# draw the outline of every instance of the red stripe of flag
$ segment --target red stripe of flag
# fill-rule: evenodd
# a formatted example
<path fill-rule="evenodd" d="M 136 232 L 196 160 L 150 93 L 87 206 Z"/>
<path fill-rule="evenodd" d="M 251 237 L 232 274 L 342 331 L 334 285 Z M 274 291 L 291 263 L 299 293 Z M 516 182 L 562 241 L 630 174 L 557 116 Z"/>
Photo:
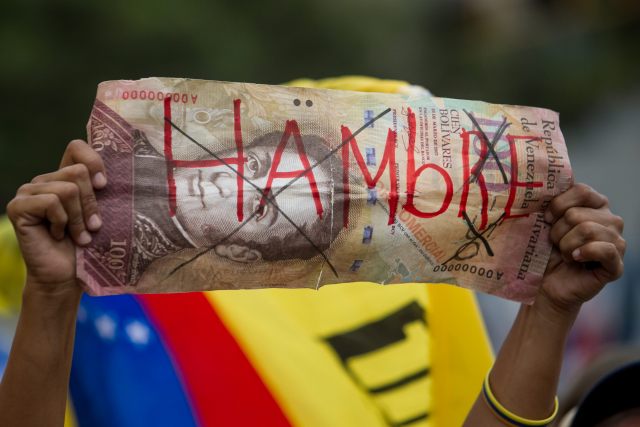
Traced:
<path fill-rule="evenodd" d="M 224 426 L 290 426 L 289 422 L 275 400 L 234 338 L 224 325 L 214 308 L 202 293 L 185 293 L 164 295 L 140 295 L 139 300 L 162 336 L 185 386 L 198 420 L 203 427 Z"/>

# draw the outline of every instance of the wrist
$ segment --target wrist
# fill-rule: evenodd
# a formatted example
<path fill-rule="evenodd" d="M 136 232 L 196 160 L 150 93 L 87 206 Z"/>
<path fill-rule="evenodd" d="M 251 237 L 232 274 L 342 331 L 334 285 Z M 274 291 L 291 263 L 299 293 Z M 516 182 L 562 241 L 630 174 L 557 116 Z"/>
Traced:
<path fill-rule="evenodd" d="M 74 304 L 78 304 L 83 291 L 75 279 L 60 283 L 53 284 L 51 283 L 41 283 L 27 275 L 27 278 L 23 292 L 23 303 L 34 301 L 35 302 L 43 302 L 49 305 L 54 304 L 63 305 Z"/>
<path fill-rule="evenodd" d="M 542 289 L 531 306 L 522 306 L 530 313 L 532 317 L 549 326 L 556 328 L 560 326 L 565 326 L 567 330 L 571 328 L 581 308 L 581 303 L 567 304 L 561 304 L 550 298 Z"/>

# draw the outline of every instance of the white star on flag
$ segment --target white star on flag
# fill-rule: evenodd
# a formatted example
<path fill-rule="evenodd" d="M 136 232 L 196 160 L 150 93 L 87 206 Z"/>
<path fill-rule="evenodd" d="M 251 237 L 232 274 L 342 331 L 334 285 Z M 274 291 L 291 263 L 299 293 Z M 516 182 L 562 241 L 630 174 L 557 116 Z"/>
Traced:
<path fill-rule="evenodd" d="M 129 338 L 132 343 L 140 345 L 144 345 L 148 344 L 150 335 L 150 329 L 143 323 L 137 320 L 134 320 L 125 326 L 125 330 Z"/>
<path fill-rule="evenodd" d="M 97 330 L 100 337 L 106 340 L 113 340 L 115 336 L 116 324 L 113 318 L 104 314 L 95 319 L 95 326 Z"/>

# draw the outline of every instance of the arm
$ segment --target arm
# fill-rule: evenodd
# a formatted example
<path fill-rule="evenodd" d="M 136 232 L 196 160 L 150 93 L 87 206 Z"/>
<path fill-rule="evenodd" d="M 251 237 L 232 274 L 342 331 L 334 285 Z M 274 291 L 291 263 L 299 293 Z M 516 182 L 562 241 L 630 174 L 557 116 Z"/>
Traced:
<path fill-rule="evenodd" d="M 489 379 L 490 386 L 496 399 L 511 412 L 528 419 L 537 420 L 545 419 L 552 413 L 566 339 L 582 304 L 595 296 L 609 282 L 621 276 L 623 269 L 622 259 L 626 245 L 622 236 L 623 220 L 611 213 L 606 198 L 585 185 L 577 184 L 551 202 L 545 218 L 552 225 L 550 235 L 554 247 L 540 292 L 532 306 L 523 305 L 497 357 Z M 465 426 L 505 426 L 491 410 L 481 392 L 465 422 Z M 585 262 L 596 262 L 594 269 L 586 268 Z"/>
<path fill-rule="evenodd" d="M 82 141 L 74 141 L 67 147 L 59 171 L 37 177 L 30 183 L 22 186 L 7 207 L 7 212 L 13 224 L 27 269 L 27 278 L 23 296 L 23 303 L 9 359 L 0 386 L 0 425 L 43 426 L 63 426 L 74 339 L 76 314 L 82 292 L 75 279 L 75 245 L 87 245 L 91 239 L 90 233 L 101 227 L 94 190 L 105 186 L 104 167 L 99 156 Z"/>
<path fill-rule="evenodd" d="M 8 363 L 0 387 L 0 425 L 19 425 L 18 420 L 25 425 L 63 425 L 74 337 L 76 312 L 81 294 L 80 288 L 74 285 L 76 289 L 71 289 L 54 296 L 39 291 L 37 283 L 27 282 L 24 293 L 22 308 Z"/>

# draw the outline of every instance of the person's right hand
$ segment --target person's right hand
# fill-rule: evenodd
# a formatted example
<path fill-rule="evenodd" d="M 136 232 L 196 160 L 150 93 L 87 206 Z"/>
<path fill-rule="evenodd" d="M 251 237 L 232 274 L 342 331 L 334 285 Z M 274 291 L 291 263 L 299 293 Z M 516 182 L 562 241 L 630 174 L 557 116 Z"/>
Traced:
<path fill-rule="evenodd" d="M 41 290 L 56 292 L 69 288 L 76 289 L 76 268 L 74 243 L 80 246 L 87 245 L 91 240 L 91 233 L 102 227 L 94 191 L 103 188 L 106 184 L 104 164 L 100 156 L 83 141 L 75 140 L 68 144 L 61 161 L 59 170 L 35 177 L 31 182 L 20 187 L 15 197 L 7 206 L 7 213 L 14 227 L 27 269 L 27 283 L 36 283 Z"/>

